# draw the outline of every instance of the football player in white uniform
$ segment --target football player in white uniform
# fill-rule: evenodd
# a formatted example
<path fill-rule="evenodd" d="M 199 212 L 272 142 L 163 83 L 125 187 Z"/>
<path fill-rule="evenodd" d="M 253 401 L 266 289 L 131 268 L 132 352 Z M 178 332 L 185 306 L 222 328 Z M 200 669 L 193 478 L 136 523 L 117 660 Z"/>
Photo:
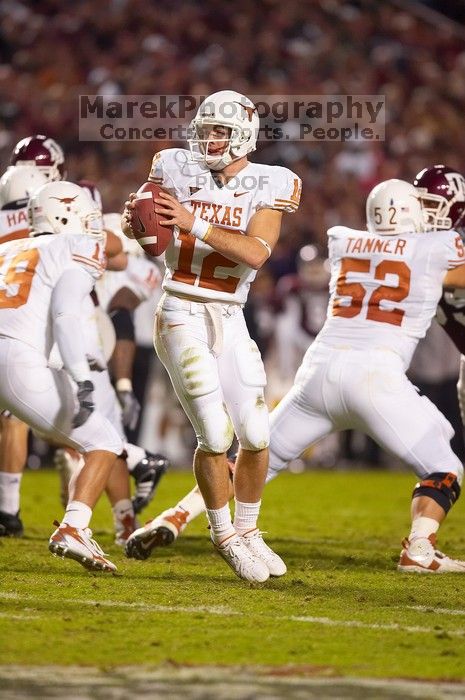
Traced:
<path fill-rule="evenodd" d="M 411 532 L 404 541 L 398 569 L 404 572 L 442 573 L 451 571 L 465 573 L 465 562 L 453 560 L 436 549 L 436 534 L 443 519 L 460 494 L 463 471 L 461 462 L 452 451 L 449 442 L 453 431 L 447 420 L 427 398 L 419 395 L 405 374 L 418 341 L 426 333 L 442 293 L 443 286 L 465 286 L 465 251 L 462 239 L 455 231 L 425 231 L 425 218 L 416 189 L 411 184 L 398 180 L 389 180 L 375 187 L 367 198 L 367 231 L 355 231 L 339 225 L 328 230 L 329 257 L 331 266 L 330 299 L 326 323 L 306 354 L 292 388 L 273 412 L 271 418 L 270 465 L 268 479 L 272 478 L 312 443 L 331 432 L 348 429 L 358 429 L 371 436 L 377 443 L 412 466 L 419 479 L 413 493 Z"/>
<path fill-rule="evenodd" d="M 23 526 L 19 513 L 20 503 L 20 484 L 27 457 L 27 438 L 29 427 L 5 410 L 0 416 L 1 435 L 0 442 L 0 536 L 22 536 Z M 34 164 L 20 167 L 10 166 L 0 179 L 0 243 L 27 237 L 29 233 L 27 207 L 30 194 L 40 186 L 47 183 L 48 179 Z"/>
<path fill-rule="evenodd" d="M 110 317 L 114 327 L 116 341 L 111 357 L 111 371 L 115 385 L 115 389 L 111 386 L 107 370 L 102 372 L 95 383 L 100 409 L 114 424 L 121 427 L 121 433 L 124 437 L 122 424 L 131 430 L 136 428 L 140 407 L 132 388 L 132 374 L 136 348 L 133 318 L 133 312 L 141 302 L 153 297 L 155 290 L 160 288 L 161 275 L 157 265 L 146 257 L 141 247 L 137 242 L 127 238 L 121 231 L 121 216 L 115 213 L 103 214 L 103 228 L 120 238 L 126 258 L 125 268 L 121 270 L 107 270 L 97 282 L 95 290 L 100 309 Z M 143 448 L 128 442 L 124 436 L 128 470 L 135 481 L 135 493 L 133 499 L 134 512 L 137 514 L 148 505 L 161 478 L 170 464 L 164 455 L 150 453 Z M 102 202 L 99 190 L 94 184 L 88 181 L 80 181 L 80 185 L 87 190 L 97 206 L 102 210 Z M 120 537 L 120 543 L 125 539 Z"/>
<path fill-rule="evenodd" d="M 12 152 L 9 166 L 0 180 L 0 243 L 27 237 L 29 233 L 29 224 L 27 210 L 29 195 L 36 189 L 49 181 L 61 179 L 64 172 L 64 157 L 62 149 L 54 140 L 42 135 L 33 135 L 20 140 Z M 30 427 L 5 410 L 0 416 L 1 433 L 0 446 L 0 536 L 20 536 L 23 532 L 23 526 L 19 512 L 21 480 L 27 457 L 27 438 Z"/>
<path fill-rule="evenodd" d="M 191 125 L 190 152 L 182 149 L 168 149 L 155 154 L 149 179 L 165 189 L 156 203 L 167 226 L 175 226 L 173 239 L 165 253 L 164 294 L 157 309 L 154 338 L 157 353 L 169 373 L 177 395 L 196 432 L 198 444 L 194 460 L 194 472 L 205 501 L 214 545 L 238 576 L 251 581 L 264 581 L 271 575 L 283 575 L 286 570 L 284 562 L 265 544 L 257 527 L 257 521 L 268 462 L 269 422 L 264 396 L 266 377 L 258 348 L 249 335 L 242 312 L 249 288 L 258 270 L 268 259 L 279 236 L 283 212 L 294 212 L 299 205 L 301 180 L 286 168 L 249 163 L 247 155 L 255 150 L 259 127 L 258 111 L 248 97 L 232 91 L 221 91 L 205 99 Z M 226 454 L 236 432 L 240 444 L 235 477 L 235 512 L 233 525 L 228 503 L 230 482 Z M 137 556 L 138 549 L 151 549 L 151 523 L 130 536 L 126 550 L 128 556 Z M 131 237 L 130 214 L 132 196 L 123 215 L 123 230 Z"/>
<path fill-rule="evenodd" d="M 75 481 L 73 500 L 69 502 L 62 523 L 52 535 L 49 546 L 53 553 L 75 559 L 88 569 L 114 571 L 115 567 L 92 539 L 88 528 L 93 508 L 105 485 L 116 458 L 124 448 L 117 432 L 105 418 L 94 410 L 90 372 L 80 328 L 81 303 L 86 299 L 105 266 L 105 237 L 102 232 L 101 217 L 88 195 L 73 183 L 52 182 L 39 188 L 29 201 L 29 213 L 32 226 L 31 238 L 10 242 L 0 246 L 0 407 L 10 411 L 53 442 L 69 445 L 85 454 L 85 465 Z M 66 370 L 52 370 L 48 365 L 48 359 L 54 339 L 57 343 Z M 55 235 L 76 230 L 76 235 Z"/>

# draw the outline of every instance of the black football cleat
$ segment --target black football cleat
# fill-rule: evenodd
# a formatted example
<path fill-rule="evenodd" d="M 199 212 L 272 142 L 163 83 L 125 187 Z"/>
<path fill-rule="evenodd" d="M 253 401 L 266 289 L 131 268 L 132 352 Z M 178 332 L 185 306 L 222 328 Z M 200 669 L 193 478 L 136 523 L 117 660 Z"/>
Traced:
<path fill-rule="evenodd" d="M 19 516 L 19 512 L 15 515 L 10 514 L 0 511 L 0 537 L 21 537 L 24 532 L 23 524 Z"/>
<path fill-rule="evenodd" d="M 165 547 L 171 545 L 185 526 L 188 513 L 169 509 L 142 527 L 134 531 L 127 540 L 125 549 L 125 553 L 128 558 L 132 558 L 140 560 L 144 560 L 148 558 L 154 548 Z"/>
<path fill-rule="evenodd" d="M 146 452 L 146 457 L 139 462 L 134 468 L 131 473 L 135 481 L 135 493 L 132 501 L 134 513 L 137 514 L 151 502 L 156 488 L 160 480 L 167 470 L 169 465 L 168 459 L 163 455 Z"/>

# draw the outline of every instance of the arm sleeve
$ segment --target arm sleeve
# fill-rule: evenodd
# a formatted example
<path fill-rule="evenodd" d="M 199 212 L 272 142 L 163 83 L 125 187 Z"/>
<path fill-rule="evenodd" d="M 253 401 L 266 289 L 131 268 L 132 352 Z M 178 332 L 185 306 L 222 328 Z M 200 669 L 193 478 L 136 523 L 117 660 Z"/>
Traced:
<path fill-rule="evenodd" d="M 165 149 L 155 154 L 153 158 L 148 180 L 158 185 L 175 196 L 179 196 L 178 188 L 171 174 L 173 170 L 179 170 L 183 162 L 184 155 L 178 156 L 183 153 L 183 149 Z"/>
<path fill-rule="evenodd" d="M 267 191 L 262 201 L 257 204 L 257 210 L 263 208 L 270 208 L 289 213 L 295 212 L 299 207 L 302 185 L 301 179 L 294 173 L 286 168 L 278 166 L 273 166 L 272 174 Z"/>
<path fill-rule="evenodd" d="M 76 266 L 65 270 L 53 290 L 51 301 L 51 310 L 53 322 L 53 332 L 65 368 L 76 382 L 80 382 L 91 379 L 90 371 L 86 357 L 84 339 L 81 330 L 81 308 L 83 300 L 90 294 L 93 286 L 92 277 L 84 270 Z"/>

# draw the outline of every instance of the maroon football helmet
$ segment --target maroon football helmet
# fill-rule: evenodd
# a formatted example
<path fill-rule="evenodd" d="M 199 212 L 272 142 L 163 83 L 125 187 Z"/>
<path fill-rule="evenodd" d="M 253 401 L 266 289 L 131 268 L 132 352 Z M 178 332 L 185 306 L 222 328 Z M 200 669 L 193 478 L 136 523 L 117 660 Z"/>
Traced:
<path fill-rule="evenodd" d="M 99 210 L 102 211 L 102 201 L 101 194 L 95 183 L 92 181 L 83 179 L 77 182 L 78 185 L 86 190 Z"/>
<path fill-rule="evenodd" d="M 25 138 L 18 142 L 13 151 L 10 162 L 13 166 L 30 165 L 35 165 L 47 176 L 50 181 L 60 180 L 64 178 L 65 174 L 64 169 L 64 154 L 62 149 L 56 141 L 44 135 L 33 135 Z"/>
<path fill-rule="evenodd" d="M 445 165 L 437 165 L 423 170 L 415 177 L 413 184 L 420 191 L 420 200 L 427 217 L 427 225 L 430 230 L 446 230 L 451 229 L 460 230 L 465 227 L 465 179 L 463 175 Z"/>

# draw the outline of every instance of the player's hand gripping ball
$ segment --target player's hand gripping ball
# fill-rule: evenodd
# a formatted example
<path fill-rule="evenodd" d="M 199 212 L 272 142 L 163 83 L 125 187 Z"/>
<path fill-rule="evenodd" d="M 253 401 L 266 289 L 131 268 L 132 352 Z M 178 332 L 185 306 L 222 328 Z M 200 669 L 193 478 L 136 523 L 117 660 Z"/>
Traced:
<path fill-rule="evenodd" d="M 156 205 L 154 200 L 158 197 L 162 191 L 160 187 L 154 183 L 150 182 L 146 182 L 140 187 L 135 196 L 131 197 L 129 201 L 134 206 L 126 207 L 129 212 L 129 222 L 132 233 L 135 239 L 149 256 L 156 257 L 162 254 L 166 249 L 172 239 L 174 226 L 164 226 L 159 223 L 166 218 L 155 211 Z"/>

